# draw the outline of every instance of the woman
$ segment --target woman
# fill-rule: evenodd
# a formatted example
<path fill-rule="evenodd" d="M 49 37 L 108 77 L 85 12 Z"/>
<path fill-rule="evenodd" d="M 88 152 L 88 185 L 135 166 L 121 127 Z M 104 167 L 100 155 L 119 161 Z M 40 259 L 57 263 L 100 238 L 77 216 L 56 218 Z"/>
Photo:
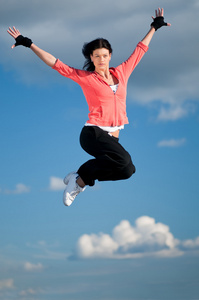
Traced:
<path fill-rule="evenodd" d="M 102 181 L 128 179 L 135 171 L 135 167 L 128 152 L 122 146 L 119 142 L 119 132 L 128 122 L 126 114 L 126 92 L 128 79 L 134 69 L 148 49 L 148 46 L 156 30 L 163 26 L 170 26 L 170 24 L 164 22 L 163 9 L 159 8 L 156 12 L 156 16 L 151 24 L 151 28 L 147 34 L 137 46 L 132 55 L 123 63 L 115 68 L 109 68 L 109 63 L 111 59 L 112 49 L 108 41 L 104 39 L 97 39 L 84 45 L 82 52 L 86 59 L 84 66 L 84 70 L 80 70 L 70 67 L 38 47 L 28 38 L 22 36 L 18 30 L 13 27 L 13 29 L 9 28 L 8 32 L 16 41 L 12 48 L 21 45 L 28 47 L 43 61 L 49 66 L 56 70 L 62 75 L 72 79 L 80 85 L 84 93 L 89 109 L 88 120 L 82 130 L 80 137 L 80 144 L 84 150 L 95 158 L 88 161 L 81 166 L 76 172 L 72 172 L 63 179 L 66 186 L 63 196 L 63 201 L 66 206 L 70 206 L 77 195 L 85 189 L 86 185 L 93 186 L 96 180 Z"/>

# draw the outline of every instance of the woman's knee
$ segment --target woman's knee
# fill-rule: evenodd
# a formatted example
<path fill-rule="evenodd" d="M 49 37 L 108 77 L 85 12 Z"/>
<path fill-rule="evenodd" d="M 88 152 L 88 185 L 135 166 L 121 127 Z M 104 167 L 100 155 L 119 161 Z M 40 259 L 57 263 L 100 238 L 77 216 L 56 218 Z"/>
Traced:
<path fill-rule="evenodd" d="M 136 171 L 136 169 L 133 163 L 132 162 L 131 160 L 130 163 L 124 167 L 122 171 L 123 179 L 127 179 L 131 177 Z"/>
<path fill-rule="evenodd" d="M 126 154 L 124 157 L 123 170 L 122 169 L 123 175 L 123 177 L 124 175 L 126 179 L 130 178 L 135 172 L 136 170 L 131 158 L 130 154 L 127 151 Z"/>

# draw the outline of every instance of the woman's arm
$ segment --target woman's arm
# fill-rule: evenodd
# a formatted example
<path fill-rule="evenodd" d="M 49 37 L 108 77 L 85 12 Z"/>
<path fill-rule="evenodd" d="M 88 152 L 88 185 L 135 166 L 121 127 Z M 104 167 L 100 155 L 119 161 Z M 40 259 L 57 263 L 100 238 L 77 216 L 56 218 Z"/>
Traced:
<path fill-rule="evenodd" d="M 56 58 L 54 56 L 47 52 L 39 48 L 39 47 L 32 43 L 31 47 L 30 47 L 33 52 L 45 63 L 49 66 L 52 67 L 54 66 L 56 62 Z"/>
<path fill-rule="evenodd" d="M 156 17 L 152 17 L 153 19 L 153 23 L 151 23 L 151 28 L 144 38 L 142 39 L 142 43 L 146 45 L 147 46 L 149 46 L 149 44 L 156 30 L 157 31 L 160 27 L 165 26 L 171 26 L 171 24 L 169 23 L 165 23 L 164 20 L 164 16 L 163 18 L 164 12 L 163 7 L 162 9 L 158 8 L 159 9 L 155 11 Z"/>
<path fill-rule="evenodd" d="M 146 35 L 141 41 L 144 45 L 149 46 L 149 44 L 155 32 L 155 28 L 153 27 L 151 27 L 151 28 L 147 34 Z"/>
<path fill-rule="evenodd" d="M 12 49 L 19 45 L 22 45 L 30 48 L 41 60 L 49 66 L 52 67 L 55 65 L 56 59 L 54 56 L 47 52 L 41 49 L 37 46 L 34 44 L 33 44 L 31 40 L 27 38 L 24 38 L 19 31 L 14 26 L 12 30 L 9 26 L 9 30 L 6 31 L 16 40 L 16 43 L 11 47 Z"/>

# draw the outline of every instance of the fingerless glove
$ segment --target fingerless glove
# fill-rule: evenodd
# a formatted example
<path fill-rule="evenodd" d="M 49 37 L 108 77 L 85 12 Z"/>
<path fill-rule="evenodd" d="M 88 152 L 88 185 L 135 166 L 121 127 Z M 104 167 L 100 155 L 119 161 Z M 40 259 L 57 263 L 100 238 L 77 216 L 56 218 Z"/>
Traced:
<path fill-rule="evenodd" d="M 167 26 L 167 23 L 164 22 L 164 17 L 163 17 L 159 16 L 161 17 L 156 17 L 152 23 L 151 22 L 151 26 L 155 28 L 155 32 L 156 31 L 163 26 Z"/>
<path fill-rule="evenodd" d="M 30 47 L 32 43 L 33 43 L 31 39 L 28 38 L 21 35 L 20 35 L 14 40 L 16 40 L 15 47 L 21 45 L 27 47 L 31 48 Z"/>

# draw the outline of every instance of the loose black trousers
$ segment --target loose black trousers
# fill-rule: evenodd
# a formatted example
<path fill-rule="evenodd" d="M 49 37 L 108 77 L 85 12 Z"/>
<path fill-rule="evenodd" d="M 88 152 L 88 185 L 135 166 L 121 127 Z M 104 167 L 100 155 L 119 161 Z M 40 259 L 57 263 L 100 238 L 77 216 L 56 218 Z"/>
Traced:
<path fill-rule="evenodd" d="M 135 167 L 132 162 L 131 157 L 128 152 L 124 149 L 120 143 L 118 138 L 111 136 L 105 131 L 96 126 L 84 126 L 81 132 L 80 137 L 80 143 L 82 148 L 89 154 L 96 158 L 89 160 L 80 167 L 77 172 L 80 176 L 86 185 L 92 186 L 95 184 L 95 180 L 102 181 L 111 181 L 118 180 L 127 179 L 132 176 L 133 173 L 135 173 Z"/>

